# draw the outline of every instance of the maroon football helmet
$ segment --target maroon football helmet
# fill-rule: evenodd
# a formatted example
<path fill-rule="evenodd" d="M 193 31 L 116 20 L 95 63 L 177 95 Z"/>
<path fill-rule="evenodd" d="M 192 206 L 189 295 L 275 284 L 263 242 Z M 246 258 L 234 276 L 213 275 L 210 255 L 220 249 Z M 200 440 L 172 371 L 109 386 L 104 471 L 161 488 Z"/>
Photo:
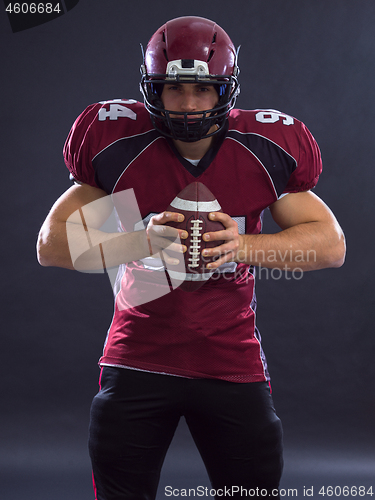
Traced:
<path fill-rule="evenodd" d="M 144 63 L 141 67 L 142 77 L 140 87 L 144 97 L 145 107 L 149 112 L 155 128 L 165 136 L 187 142 L 193 142 L 210 136 L 222 130 L 229 112 L 234 106 L 239 91 L 237 58 L 238 54 L 231 40 L 224 30 L 212 21 L 203 18 L 189 16 L 174 19 L 161 26 L 150 39 L 144 55 Z M 170 116 L 172 111 L 164 109 L 161 99 L 161 95 L 165 82 L 175 82 L 180 83 L 201 83 L 214 85 L 219 97 L 218 103 L 214 109 L 196 112 L 173 112 L 174 118 Z M 209 132 L 212 125 L 216 125 L 214 132 Z"/>

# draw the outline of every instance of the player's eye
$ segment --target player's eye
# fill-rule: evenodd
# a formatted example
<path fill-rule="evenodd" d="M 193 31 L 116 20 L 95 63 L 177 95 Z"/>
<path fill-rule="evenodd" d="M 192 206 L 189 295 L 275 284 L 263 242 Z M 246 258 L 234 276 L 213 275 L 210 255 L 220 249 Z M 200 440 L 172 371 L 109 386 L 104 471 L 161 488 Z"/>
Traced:
<path fill-rule="evenodd" d="M 180 90 L 180 87 L 176 85 L 168 85 L 167 88 L 167 90 L 173 91 L 177 91 Z"/>

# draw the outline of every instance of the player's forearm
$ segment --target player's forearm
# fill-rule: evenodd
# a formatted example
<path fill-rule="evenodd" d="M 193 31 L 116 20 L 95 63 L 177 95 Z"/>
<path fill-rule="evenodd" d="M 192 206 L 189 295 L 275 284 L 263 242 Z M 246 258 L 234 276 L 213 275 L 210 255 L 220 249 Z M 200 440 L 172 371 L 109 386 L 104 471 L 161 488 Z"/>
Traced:
<path fill-rule="evenodd" d="M 112 268 L 116 266 L 138 260 L 149 256 L 150 254 L 145 230 L 128 233 L 110 233 L 94 232 L 93 238 L 88 249 L 82 252 L 74 261 L 74 268 L 79 271 L 85 272 Z"/>
<path fill-rule="evenodd" d="M 337 226 L 323 222 L 310 222 L 294 226 L 274 234 L 244 235 L 240 236 L 240 247 L 237 253 L 236 261 L 269 268 L 278 268 L 286 270 L 300 269 L 306 271 L 332 267 L 339 267 L 343 264 L 345 256 L 345 240 L 341 229 Z"/>
<path fill-rule="evenodd" d="M 82 231 L 82 227 L 76 224 L 60 223 L 52 227 L 42 227 L 39 235 L 37 247 L 38 260 L 42 266 L 52 266 L 73 269 L 83 272 L 96 272 L 149 256 L 149 248 L 145 231 L 140 231 L 129 233 L 108 233 L 90 228 L 88 231 Z"/>

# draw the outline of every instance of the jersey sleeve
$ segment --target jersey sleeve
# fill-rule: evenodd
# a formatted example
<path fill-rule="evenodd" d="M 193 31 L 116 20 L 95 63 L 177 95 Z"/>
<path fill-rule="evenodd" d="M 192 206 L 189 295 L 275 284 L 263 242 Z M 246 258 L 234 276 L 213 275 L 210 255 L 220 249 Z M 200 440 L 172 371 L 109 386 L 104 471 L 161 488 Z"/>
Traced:
<path fill-rule="evenodd" d="M 310 190 L 315 187 L 322 171 L 322 163 L 320 150 L 316 141 L 306 126 L 300 122 L 299 153 L 297 163 L 297 167 L 291 175 L 284 191 L 284 193 L 292 193 Z"/>
<path fill-rule="evenodd" d="M 76 182 L 90 185 L 94 187 L 99 187 L 95 180 L 95 172 L 92 165 L 93 151 L 93 124 L 97 117 L 98 110 L 100 109 L 100 104 L 92 104 L 81 113 L 75 121 L 69 133 L 63 148 L 63 154 L 65 163 L 70 172 L 71 176 Z"/>

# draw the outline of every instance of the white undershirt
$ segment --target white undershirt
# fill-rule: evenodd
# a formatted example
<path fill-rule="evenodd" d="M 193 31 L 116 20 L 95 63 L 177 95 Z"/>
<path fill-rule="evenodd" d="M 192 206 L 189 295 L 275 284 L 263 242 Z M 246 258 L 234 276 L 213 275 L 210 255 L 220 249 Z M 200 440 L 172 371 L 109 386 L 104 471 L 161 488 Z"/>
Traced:
<path fill-rule="evenodd" d="M 188 161 L 193 165 L 196 167 L 197 165 L 198 167 L 198 164 L 200 160 L 201 159 L 196 159 L 196 160 L 194 159 L 184 158 Z"/>

